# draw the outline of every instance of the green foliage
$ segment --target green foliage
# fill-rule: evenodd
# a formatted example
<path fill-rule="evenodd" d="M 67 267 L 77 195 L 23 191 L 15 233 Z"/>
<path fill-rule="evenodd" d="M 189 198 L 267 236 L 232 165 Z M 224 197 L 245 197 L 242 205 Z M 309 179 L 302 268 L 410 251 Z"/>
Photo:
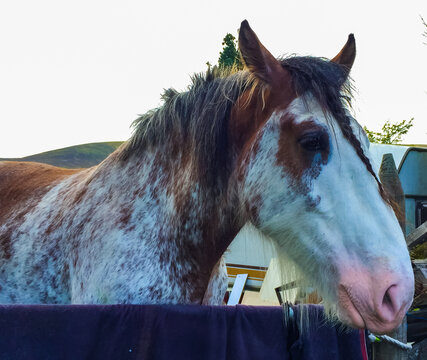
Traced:
<path fill-rule="evenodd" d="M 376 132 L 368 130 L 364 125 L 364 129 L 368 137 L 370 142 L 384 144 L 396 144 L 402 142 L 402 136 L 408 133 L 409 129 L 413 126 L 413 122 L 414 118 L 412 118 L 408 121 L 404 120 L 399 123 L 393 124 L 388 121 L 383 125 L 381 132 Z"/>
<path fill-rule="evenodd" d="M 411 259 L 426 259 L 427 257 L 427 242 L 425 242 L 415 247 L 410 253 Z"/>
<path fill-rule="evenodd" d="M 223 48 L 222 52 L 220 54 L 218 61 L 218 66 L 221 67 L 230 67 L 228 68 L 234 67 L 239 70 L 243 69 L 243 64 L 241 60 L 240 52 L 238 49 L 236 38 L 231 34 L 227 33 L 223 40 L 222 44 Z"/>

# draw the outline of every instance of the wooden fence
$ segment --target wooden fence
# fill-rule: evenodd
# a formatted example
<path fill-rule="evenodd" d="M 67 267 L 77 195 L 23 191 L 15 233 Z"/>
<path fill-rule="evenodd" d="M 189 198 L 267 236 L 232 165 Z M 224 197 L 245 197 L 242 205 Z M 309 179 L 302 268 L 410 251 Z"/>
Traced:
<path fill-rule="evenodd" d="M 405 199 L 404 194 L 392 154 L 385 154 L 383 157 L 379 175 L 384 188 L 398 206 L 398 210 L 401 214 L 405 215 Z M 373 348 L 373 360 L 408 360 L 409 352 L 393 344 L 384 341 L 379 343 L 374 343 Z M 427 240 L 427 221 L 406 237 L 406 241 L 409 249 L 411 249 Z M 407 319 L 406 316 L 400 327 L 390 334 L 387 335 L 405 344 L 407 341 Z M 403 232 L 405 232 L 405 223 L 404 216 L 401 216 L 400 223 Z"/>

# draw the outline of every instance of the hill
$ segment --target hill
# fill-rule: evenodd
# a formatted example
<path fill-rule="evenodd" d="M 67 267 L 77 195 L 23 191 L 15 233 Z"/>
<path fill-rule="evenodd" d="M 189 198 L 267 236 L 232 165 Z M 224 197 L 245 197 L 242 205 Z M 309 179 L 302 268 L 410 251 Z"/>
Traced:
<path fill-rule="evenodd" d="M 110 154 L 118 148 L 123 142 L 118 141 L 116 142 L 105 142 L 84 144 L 58 149 L 20 158 L 0 158 L 0 161 L 22 161 L 39 162 L 61 167 L 66 168 L 87 168 L 96 165 L 105 159 Z M 403 146 L 427 147 L 427 145 L 405 145 Z"/>
<path fill-rule="evenodd" d="M 61 167 L 66 168 L 87 168 L 96 165 L 106 158 L 111 153 L 117 149 L 123 142 L 102 142 L 100 143 L 92 143 L 73 146 L 45 152 L 21 158 L 0 158 L 0 161 L 22 161 L 39 162 Z"/>

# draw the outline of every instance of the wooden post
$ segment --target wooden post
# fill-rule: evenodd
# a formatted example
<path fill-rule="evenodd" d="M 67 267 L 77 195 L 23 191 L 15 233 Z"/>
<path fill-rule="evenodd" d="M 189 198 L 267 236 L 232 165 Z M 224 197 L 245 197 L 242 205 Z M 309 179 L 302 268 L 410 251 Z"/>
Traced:
<path fill-rule="evenodd" d="M 417 246 L 427 241 L 427 221 L 421 225 L 414 230 L 406 237 L 406 241 L 409 249 L 411 250 Z"/>
<path fill-rule="evenodd" d="M 383 157 L 379 173 L 380 180 L 384 188 L 384 189 L 396 204 L 400 213 L 398 216 L 400 225 L 404 235 L 405 233 L 405 201 L 404 194 L 392 154 L 385 154 Z M 374 360 L 408 360 L 408 354 L 407 350 L 401 349 L 395 345 L 382 341 L 383 342 L 373 344 L 373 356 Z M 394 331 L 388 335 L 395 339 L 405 343 L 407 342 L 407 328 L 406 315 L 401 325 Z"/>

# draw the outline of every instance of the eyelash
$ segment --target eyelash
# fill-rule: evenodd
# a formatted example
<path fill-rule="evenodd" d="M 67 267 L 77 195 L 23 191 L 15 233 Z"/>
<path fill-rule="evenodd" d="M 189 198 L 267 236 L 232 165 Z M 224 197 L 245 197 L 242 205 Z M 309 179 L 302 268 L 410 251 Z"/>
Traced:
<path fill-rule="evenodd" d="M 309 133 L 302 136 L 298 141 L 298 142 L 305 150 L 310 151 L 322 151 L 327 149 L 328 145 L 328 141 L 327 137 L 325 133 L 318 131 L 320 132 Z"/>

